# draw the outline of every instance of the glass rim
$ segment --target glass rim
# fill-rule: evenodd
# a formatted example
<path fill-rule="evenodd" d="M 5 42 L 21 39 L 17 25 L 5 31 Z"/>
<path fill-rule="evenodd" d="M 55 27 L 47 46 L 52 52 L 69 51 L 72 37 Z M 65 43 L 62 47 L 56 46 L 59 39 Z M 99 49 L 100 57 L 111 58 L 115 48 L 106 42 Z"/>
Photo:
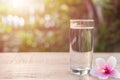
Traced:
<path fill-rule="evenodd" d="M 95 29 L 95 27 L 86 27 L 76 26 L 74 27 L 70 26 L 71 29 Z"/>
<path fill-rule="evenodd" d="M 94 19 L 70 19 L 70 28 L 75 29 L 94 29 Z M 92 23 L 92 25 L 87 25 L 90 23 Z M 87 24 L 84 24 L 85 22 Z M 81 24 L 82 22 L 83 24 Z M 80 24 L 79 25 L 79 23 L 80 23 Z"/>
<path fill-rule="evenodd" d="M 94 19 L 70 19 L 70 22 L 75 21 L 83 21 L 88 22 L 86 21 L 94 22 Z"/>

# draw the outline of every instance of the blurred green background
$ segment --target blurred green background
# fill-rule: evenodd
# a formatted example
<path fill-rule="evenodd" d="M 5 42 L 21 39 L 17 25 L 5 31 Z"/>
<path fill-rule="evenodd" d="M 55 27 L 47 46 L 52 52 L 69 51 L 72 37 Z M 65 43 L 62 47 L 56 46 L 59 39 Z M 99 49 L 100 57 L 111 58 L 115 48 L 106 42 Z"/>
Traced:
<path fill-rule="evenodd" d="M 120 0 L 0 0 L 0 52 L 51 52 L 65 52 L 69 51 L 69 37 L 70 19 L 94 19 L 95 21 L 95 51 L 98 52 L 119 52 L 120 50 L 120 9 Z"/>

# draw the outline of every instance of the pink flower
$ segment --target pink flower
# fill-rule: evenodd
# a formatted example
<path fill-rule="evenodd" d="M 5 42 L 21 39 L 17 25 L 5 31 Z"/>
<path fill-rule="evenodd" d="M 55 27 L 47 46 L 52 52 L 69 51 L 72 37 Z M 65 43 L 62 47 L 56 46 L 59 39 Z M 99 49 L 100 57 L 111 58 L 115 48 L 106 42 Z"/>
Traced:
<path fill-rule="evenodd" d="M 110 57 L 109 58 L 106 63 L 105 60 L 102 58 L 98 58 L 96 59 L 96 63 L 97 67 L 93 67 L 91 71 L 90 72 L 91 75 L 99 78 L 100 79 L 107 79 L 109 77 L 120 78 L 120 74 L 116 68 L 115 70 L 115 68 L 117 61 L 115 57 L 112 56 Z"/>

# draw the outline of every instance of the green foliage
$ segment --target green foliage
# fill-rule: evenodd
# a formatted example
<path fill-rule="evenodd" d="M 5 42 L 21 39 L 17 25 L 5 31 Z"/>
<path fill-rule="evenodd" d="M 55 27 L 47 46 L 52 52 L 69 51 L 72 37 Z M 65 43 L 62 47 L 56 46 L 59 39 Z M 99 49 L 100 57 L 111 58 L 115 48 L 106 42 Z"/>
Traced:
<path fill-rule="evenodd" d="M 103 14 L 105 19 L 104 20 L 104 24 L 101 25 L 98 29 L 98 41 L 95 51 L 104 52 L 102 51 L 107 52 L 116 52 L 120 51 L 120 42 L 119 44 L 120 40 L 120 36 L 119 38 L 120 33 L 119 29 L 120 23 L 120 15 L 119 17 L 120 9 L 119 11 L 120 7 L 120 3 L 119 5 L 120 1 L 118 0 L 111 0 L 107 2 L 104 2 L 105 7 L 104 5 L 103 8 Z"/>

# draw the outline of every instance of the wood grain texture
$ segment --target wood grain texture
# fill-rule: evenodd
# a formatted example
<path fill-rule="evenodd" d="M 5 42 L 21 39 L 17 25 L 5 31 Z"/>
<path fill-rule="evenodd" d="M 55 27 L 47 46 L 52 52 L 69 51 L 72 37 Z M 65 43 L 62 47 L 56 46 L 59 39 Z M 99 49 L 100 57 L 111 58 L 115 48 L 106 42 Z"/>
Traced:
<path fill-rule="evenodd" d="M 60 53 L 52 53 L 46 52 L 48 53 L 21 53 L 23 54 L 15 53 L 1 53 L 0 56 L 0 80 L 99 80 L 97 79 L 92 77 L 88 75 L 82 76 L 73 75 L 70 70 L 70 55 L 67 53 L 62 52 Z M 94 55 L 94 59 L 98 57 L 103 57 L 107 59 L 110 56 L 115 56 L 118 60 L 117 68 L 120 70 L 120 65 L 119 61 L 120 57 L 120 53 L 95 53 Z M 114 79 L 112 78 L 108 80 L 120 80 L 120 79 Z M 94 60 L 93 61 L 94 63 Z"/>

